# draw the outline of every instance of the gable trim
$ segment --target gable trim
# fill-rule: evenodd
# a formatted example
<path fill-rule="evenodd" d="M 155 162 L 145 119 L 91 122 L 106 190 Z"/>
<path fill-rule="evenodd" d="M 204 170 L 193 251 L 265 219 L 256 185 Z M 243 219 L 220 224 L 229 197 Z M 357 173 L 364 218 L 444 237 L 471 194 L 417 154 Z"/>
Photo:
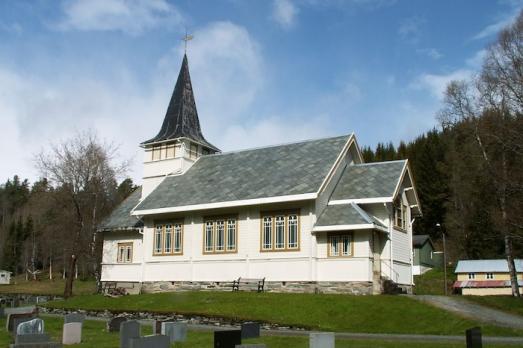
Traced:
<path fill-rule="evenodd" d="M 332 200 L 328 202 L 328 205 L 332 205 L 353 204 L 362 204 L 383 203 L 389 203 L 393 201 L 393 197 L 378 197 L 374 198 L 370 198 L 352 199 L 336 200 Z"/>
<path fill-rule="evenodd" d="M 368 223 L 370 224 L 362 224 L 340 225 L 318 226 L 313 227 L 312 232 L 323 232 L 334 231 L 355 230 L 363 230 L 367 229 L 374 230 L 379 230 L 384 232 L 388 232 L 387 229 L 383 228 L 372 223 Z"/>
<path fill-rule="evenodd" d="M 321 184 L 317 192 L 318 194 L 324 191 L 340 164 L 343 158 L 347 153 L 350 149 L 351 145 L 354 144 L 357 150 L 358 156 L 361 162 L 363 162 L 363 159 L 361 153 L 354 134 L 353 132 L 349 137 L 347 141 L 327 174 Z"/>

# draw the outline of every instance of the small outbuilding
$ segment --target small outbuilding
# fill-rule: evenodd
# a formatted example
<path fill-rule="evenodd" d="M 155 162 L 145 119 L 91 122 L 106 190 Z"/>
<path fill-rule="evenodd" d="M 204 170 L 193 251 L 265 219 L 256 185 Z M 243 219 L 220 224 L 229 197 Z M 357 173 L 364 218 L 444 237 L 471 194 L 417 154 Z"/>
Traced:
<path fill-rule="evenodd" d="M 488 260 L 459 260 L 455 272 L 457 275 L 457 280 L 453 286 L 456 292 L 466 295 L 474 295 L 478 296 L 493 295 L 510 295 L 512 294 L 510 277 L 507 260 L 503 259 L 492 259 Z M 523 259 L 514 259 L 517 274 L 518 284 L 520 288 L 523 286 Z"/>
<path fill-rule="evenodd" d="M 434 268 L 442 265 L 442 253 L 436 251 L 432 241 L 428 235 L 413 235 L 413 240 L 412 238 L 414 255 L 413 262 L 413 275 L 420 275 Z"/>
<path fill-rule="evenodd" d="M 0 270 L 0 285 L 6 285 L 10 284 L 10 282 L 11 272 L 4 270 Z"/>

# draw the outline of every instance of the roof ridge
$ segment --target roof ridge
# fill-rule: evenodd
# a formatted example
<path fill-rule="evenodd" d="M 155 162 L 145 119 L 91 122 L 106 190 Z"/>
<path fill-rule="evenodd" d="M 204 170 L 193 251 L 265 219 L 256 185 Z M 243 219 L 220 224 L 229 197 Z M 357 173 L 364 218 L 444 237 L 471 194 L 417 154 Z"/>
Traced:
<path fill-rule="evenodd" d="M 299 144 L 306 143 L 323 140 L 342 138 L 346 138 L 350 137 L 353 133 L 349 134 L 338 136 L 318 138 L 309 139 L 292 142 L 283 143 L 265 146 L 256 147 L 229 151 L 202 156 L 202 158 L 207 157 L 211 157 L 227 155 L 238 153 L 251 151 L 265 149 L 273 148 Z"/>

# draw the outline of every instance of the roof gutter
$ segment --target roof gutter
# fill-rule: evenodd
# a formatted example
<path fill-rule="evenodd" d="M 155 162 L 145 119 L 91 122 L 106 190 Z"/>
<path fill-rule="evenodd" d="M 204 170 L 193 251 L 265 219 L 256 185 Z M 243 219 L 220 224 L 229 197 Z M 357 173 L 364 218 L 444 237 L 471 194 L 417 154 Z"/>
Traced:
<path fill-rule="evenodd" d="M 206 210 L 242 206 L 257 205 L 275 203 L 309 200 L 317 199 L 317 193 L 307 193 L 305 194 L 291 195 L 272 197 L 254 199 L 240 200 L 224 202 L 189 205 L 185 206 L 158 208 L 154 209 L 134 210 L 131 213 L 131 215 L 138 215 L 142 216 L 145 215 L 160 214 L 181 212 L 202 210 Z"/>

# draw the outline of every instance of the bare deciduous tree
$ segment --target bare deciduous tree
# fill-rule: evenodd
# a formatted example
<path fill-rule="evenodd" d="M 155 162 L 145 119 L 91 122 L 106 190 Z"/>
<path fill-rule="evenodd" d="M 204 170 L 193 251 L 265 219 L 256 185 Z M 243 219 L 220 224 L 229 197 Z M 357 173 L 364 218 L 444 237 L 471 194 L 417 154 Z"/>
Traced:
<path fill-rule="evenodd" d="M 72 295 L 73 281 L 77 267 L 77 261 L 81 257 L 91 260 L 98 283 L 100 279 L 100 264 L 97 255 L 96 230 L 100 217 L 108 208 L 109 194 L 116 190 L 116 179 L 126 172 L 128 165 L 126 161 L 117 162 L 116 153 L 117 147 L 112 144 L 100 142 L 94 132 L 90 131 L 77 134 L 71 138 L 60 143 L 52 145 L 50 152 L 42 152 L 37 155 L 36 163 L 43 176 L 49 180 L 61 194 L 55 196 L 63 199 L 64 214 L 68 219 L 69 238 L 64 238 L 63 242 L 69 261 L 64 292 L 64 297 L 68 298 Z"/>

